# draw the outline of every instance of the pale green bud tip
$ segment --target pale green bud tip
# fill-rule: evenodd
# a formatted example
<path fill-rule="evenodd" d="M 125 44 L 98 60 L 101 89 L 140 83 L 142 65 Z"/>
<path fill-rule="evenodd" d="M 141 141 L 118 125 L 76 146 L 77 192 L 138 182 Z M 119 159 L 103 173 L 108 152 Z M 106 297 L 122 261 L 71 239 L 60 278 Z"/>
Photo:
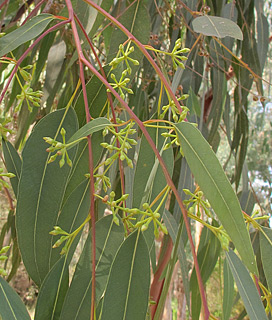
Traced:
<path fill-rule="evenodd" d="M 66 130 L 63 128 L 62 128 L 60 133 L 62 134 L 60 135 L 65 135 L 66 134 Z"/>
<path fill-rule="evenodd" d="M 7 275 L 7 273 L 4 269 L 0 268 L 0 275 L 5 276 Z"/>
<path fill-rule="evenodd" d="M 147 224 L 143 224 L 145 225 L 142 225 L 141 230 L 143 232 L 147 230 L 148 229 L 148 225 Z"/>
<path fill-rule="evenodd" d="M 6 246 L 4 247 L 0 250 L 0 254 L 4 254 L 7 253 L 8 249 L 9 251 L 10 246 Z"/>
<path fill-rule="evenodd" d="M 147 210 L 149 207 L 148 203 L 143 203 L 143 205 L 142 205 L 144 210 Z"/>
<path fill-rule="evenodd" d="M 184 48 L 180 51 L 183 53 L 187 53 L 190 52 L 190 49 L 188 48 Z"/>
<path fill-rule="evenodd" d="M 161 229 L 164 234 L 168 234 L 168 232 L 167 228 L 163 225 L 161 225 Z"/>
<path fill-rule="evenodd" d="M 155 220 L 156 219 L 159 219 L 160 217 L 160 215 L 157 211 L 154 215 Z"/>
<path fill-rule="evenodd" d="M 63 159 L 62 158 L 59 162 L 60 169 L 61 168 L 64 166 L 65 163 L 65 160 Z"/>
<path fill-rule="evenodd" d="M 110 196 L 112 198 L 116 197 L 115 196 L 115 192 L 113 191 L 111 191 Z"/>
<path fill-rule="evenodd" d="M 119 220 L 117 216 L 115 215 L 113 215 L 113 221 L 118 227 L 119 225 Z"/>

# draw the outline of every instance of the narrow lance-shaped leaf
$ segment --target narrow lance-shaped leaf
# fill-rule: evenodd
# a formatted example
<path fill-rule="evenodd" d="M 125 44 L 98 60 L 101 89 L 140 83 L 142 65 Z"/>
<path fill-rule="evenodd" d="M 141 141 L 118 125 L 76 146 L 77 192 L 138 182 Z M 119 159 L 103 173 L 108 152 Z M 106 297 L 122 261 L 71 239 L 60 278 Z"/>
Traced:
<path fill-rule="evenodd" d="M 90 232 L 89 234 L 79 260 L 69 289 L 65 300 L 60 319 L 63 320 L 79 320 L 90 319 L 91 308 L 92 284 L 92 237 Z M 122 224 L 118 226 L 113 222 L 112 215 L 109 215 L 99 220 L 96 224 L 96 301 L 98 302 L 104 292 L 110 270 L 115 254 L 124 238 L 124 228 Z"/>
<path fill-rule="evenodd" d="M 48 144 L 44 141 L 43 137 L 48 136 L 61 141 L 60 131 L 62 127 L 66 129 L 66 134 L 67 140 L 77 129 L 77 121 L 75 113 L 71 108 L 67 113 L 64 109 L 52 113 L 45 117 L 35 126 L 33 131 L 27 141 L 22 154 L 23 161 L 21 177 L 19 185 L 18 199 L 16 217 L 16 224 L 19 246 L 25 266 L 30 276 L 39 286 L 52 266 L 50 263 L 50 258 L 52 247 L 52 237 L 49 233 L 56 224 L 64 193 L 71 169 L 66 163 L 61 169 L 57 160 L 52 163 L 47 163 L 50 157 L 50 153 L 46 151 Z M 75 147 L 68 152 L 71 160 L 73 161 L 76 151 Z"/>
<path fill-rule="evenodd" d="M 266 320 L 268 319 L 266 315 L 265 310 L 260 297 L 257 289 L 249 273 L 244 265 L 235 253 L 230 249 L 226 254 L 227 260 L 233 276 L 235 280 L 238 290 L 243 301 L 248 315 L 251 320 Z"/>
<path fill-rule="evenodd" d="M 15 196 L 17 196 L 18 185 L 21 172 L 21 167 L 22 163 L 21 159 L 16 150 L 10 142 L 8 141 L 3 140 L 2 142 L 3 152 L 5 160 L 5 162 L 8 172 L 15 174 L 15 177 L 10 180 L 11 182 L 12 188 L 14 192 Z"/>
<path fill-rule="evenodd" d="M 25 24 L 14 31 L 6 35 L 0 39 L 0 57 L 1 57 L 12 51 L 18 47 L 22 44 L 28 41 L 33 39 L 41 33 L 46 27 L 55 17 L 50 14 L 41 14 L 34 17 L 29 21 Z"/>
<path fill-rule="evenodd" d="M 261 258 L 265 275 L 269 289 L 272 291 L 272 267 L 271 269 L 272 261 L 272 230 L 268 228 L 262 227 L 262 232 L 260 232 L 260 238 Z"/>
<path fill-rule="evenodd" d="M 207 36 L 214 36 L 219 38 L 223 38 L 227 36 L 231 37 L 236 39 L 243 40 L 243 34 L 239 26 L 234 22 L 232 20 L 220 17 L 204 15 L 196 18 L 193 20 L 192 25 L 195 32 L 201 33 Z"/>
<path fill-rule="evenodd" d="M 31 319 L 27 311 L 25 306 L 22 301 L 18 295 L 2 277 L 0 277 L 0 318 L 4 320 L 6 319 L 9 320 L 29 320 Z"/>
<path fill-rule="evenodd" d="M 226 259 L 224 261 L 224 284 L 223 303 L 223 320 L 229 320 L 230 317 L 233 304 L 234 294 L 234 280 L 229 266 Z"/>
<path fill-rule="evenodd" d="M 108 126 L 111 125 L 110 121 L 106 118 L 100 117 L 102 118 L 97 118 L 92 120 L 79 129 L 68 141 L 68 143 L 70 143 L 87 136 L 93 134 L 93 133 L 103 129 Z"/>
<path fill-rule="evenodd" d="M 178 249 L 178 257 L 180 264 L 182 275 L 182 279 L 186 297 L 186 302 L 188 306 L 189 311 L 190 309 L 190 291 L 189 278 L 189 274 L 187 264 L 187 259 L 183 241 L 181 236 Z M 178 230 L 178 226 L 176 221 L 173 215 L 167 210 L 164 211 L 163 219 L 171 238 L 174 244 L 176 241 Z"/>
<path fill-rule="evenodd" d="M 215 212 L 240 254 L 242 259 L 248 268 L 253 273 L 258 274 L 257 267 L 250 239 L 244 220 L 240 205 L 231 185 L 222 168 L 216 156 L 207 142 L 198 130 L 192 124 L 185 122 L 174 124 L 186 159 L 193 174 L 197 182 L 207 198 Z"/>
<path fill-rule="evenodd" d="M 149 297 L 150 275 L 150 265 L 148 249 L 142 233 L 139 231 L 135 231 L 123 242 L 116 256 L 112 265 L 104 298 L 102 311 L 101 320 L 118 320 L 122 319 L 125 320 L 142 320 L 146 318 Z"/>
<path fill-rule="evenodd" d="M 67 256 L 61 258 L 54 266 L 47 275 L 40 289 L 35 310 L 35 320 L 55 320 L 59 319 L 60 314 L 62 305 L 69 285 L 69 272 L 67 260 Z"/>

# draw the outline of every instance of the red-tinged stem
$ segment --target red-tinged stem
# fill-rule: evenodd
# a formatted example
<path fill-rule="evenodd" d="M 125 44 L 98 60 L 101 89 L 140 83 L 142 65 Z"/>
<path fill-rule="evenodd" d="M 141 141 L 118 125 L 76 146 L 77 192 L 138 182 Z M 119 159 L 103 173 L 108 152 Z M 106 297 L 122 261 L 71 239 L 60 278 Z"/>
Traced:
<path fill-rule="evenodd" d="M 91 221 L 92 237 L 92 287 L 91 310 L 91 320 L 95 320 L 95 296 L 96 274 L 96 244 L 95 221 L 94 193 L 95 192 L 93 172 L 94 168 L 93 162 L 92 143 L 90 134 L 87 138 L 88 144 L 89 162 L 90 184 L 90 197 L 91 201 L 90 210 Z M 85 108 L 86 118 L 87 124 L 91 120 L 91 116 L 89 111 L 88 100 L 85 81 L 84 71 L 82 62 L 82 58 L 84 58 L 81 45 L 74 18 L 74 13 L 72 5 L 70 0 L 66 0 L 67 8 L 68 6 L 69 17 L 71 21 L 71 25 L 77 51 L 79 57 L 80 77 L 82 88 Z"/>
<path fill-rule="evenodd" d="M 105 79 L 106 81 L 107 79 L 107 78 L 104 70 L 97 54 L 91 40 L 87 34 L 81 22 L 78 18 L 76 14 L 74 14 L 74 16 L 80 27 L 85 37 L 88 42 L 97 62 L 99 66 L 101 74 L 102 74 Z M 121 184 L 121 188 L 122 194 L 125 194 L 125 190 L 124 171 L 123 164 L 120 158 L 120 153 L 119 156 L 119 167 Z M 113 121 L 115 125 L 116 123 L 116 117 L 114 109 L 112 97 L 110 92 L 107 92 L 107 96 L 109 101 L 113 117 Z M 117 147 L 120 148 L 120 143 L 118 139 L 117 140 Z M 115 127 L 115 130 L 117 134 L 118 132 L 118 127 Z"/>
<path fill-rule="evenodd" d="M 166 166 L 161 156 L 148 132 L 141 120 L 137 117 L 124 100 L 120 96 L 103 77 L 89 62 L 89 61 L 84 58 L 83 57 L 82 61 L 104 84 L 121 104 L 125 109 L 130 116 L 137 124 L 143 133 L 149 144 L 156 156 L 159 162 L 164 174 L 166 180 L 173 192 L 183 215 L 184 221 L 188 236 L 191 248 L 194 261 L 195 268 L 198 281 L 200 293 L 204 309 L 205 320 L 209 320 L 209 312 L 203 284 L 198 263 L 194 244 L 190 230 L 190 227 L 187 215 L 187 212 L 184 206 L 181 198 L 170 176 Z"/>
<path fill-rule="evenodd" d="M 23 25 L 36 14 L 41 6 L 46 0 L 41 0 L 30 13 L 23 22 L 22 25 Z"/>
<path fill-rule="evenodd" d="M 0 6 L 0 11 L 9 1 L 10 0 L 7 0 L 3 1 L 3 2 Z"/>
<path fill-rule="evenodd" d="M 20 65 L 25 58 L 40 41 L 49 33 L 70 22 L 70 18 L 69 20 L 62 21 L 47 30 L 34 41 L 32 45 L 28 48 L 18 60 L 12 71 L 10 76 L 5 87 L 2 92 L 0 98 L 0 105 L 12 80 Z"/>
<path fill-rule="evenodd" d="M 150 290 L 150 299 L 156 302 L 156 304 L 152 305 L 151 306 L 151 319 L 153 319 L 155 315 L 160 297 L 161 295 L 165 279 L 162 279 L 162 275 L 171 257 L 173 246 L 172 240 L 169 238 L 166 250 L 165 251 L 163 258 L 154 275 L 154 276 Z"/>
<path fill-rule="evenodd" d="M 108 19 L 122 31 L 126 34 L 129 39 L 130 40 L 136 44 L 139 49 L 147 59 L 153 67 L 155 70 L 160 79 L 164 85 L 165 88 L 168 92 L 171 98 L 174 102 L 179 112 L 182 112 L 182 109 L 177 99 L 171 89 L 170 85 L 167 81 L 158 65 L 155 63 L 153 59 L 145 48 L 143 44 L 128 30 L 117 20 L 107 12 L 91 0 L 83 0 L 86 2 L 94 8 Z"/>

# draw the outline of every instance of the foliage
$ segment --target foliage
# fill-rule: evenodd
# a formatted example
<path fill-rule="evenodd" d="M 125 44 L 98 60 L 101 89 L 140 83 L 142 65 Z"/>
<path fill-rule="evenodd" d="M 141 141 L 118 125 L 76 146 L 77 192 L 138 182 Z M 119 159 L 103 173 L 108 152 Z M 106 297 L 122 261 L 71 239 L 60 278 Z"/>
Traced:
<path fill-rule="evenodd" d="M 262 1 L 179 1 L 155 1 L 151 0 L 117 1 L 67 1 L 63 2 L 31 2 L 20 7 L 20 1 L 2 1 L 1 10 L 0 66 L 1 108 L 0 129 L 4 162 L 7 172 L 0 168 L 1 187 L 5 190 L 10 206 L 10 213 L 0 235 L 0 260 L 4 263 L 0 270 L 0 318 L 29 319 L 28 311 L 8 283 L 15 274 L 21 259 L 29 275 L 39 289 L 34 319 L 161 319 L 176 263 L 180 264 L 188 314 L 195 320 L 203 313 L 204 319 L 216 319 L 210 310 L 205 288 L 219 261 L 224 260 L 221 319 L 228 319 L 234 306 L 234 280 L 246 312 L 251 319 L 271 319 L 271 231 L 268 227 L 268 215 L 253 210 L 254 202 L 245 161 L 248 149 L 250 104 L 251 94 L 265 106 L 262 76 L 268 50 L 268 23 L 263 11 Z M 69 269 L 86 224 L 89 232 L 75 269 L 69 273 Z M 223 168 L 216 154 L 226 140 L 229 157 Z M 198 242 L 193 240 L 195 221 L 204 226 Z M 230 159 L 235 163 L 233 173 L 227 167 Z M 12 246 L 11 269 L 7 266 Z"/>

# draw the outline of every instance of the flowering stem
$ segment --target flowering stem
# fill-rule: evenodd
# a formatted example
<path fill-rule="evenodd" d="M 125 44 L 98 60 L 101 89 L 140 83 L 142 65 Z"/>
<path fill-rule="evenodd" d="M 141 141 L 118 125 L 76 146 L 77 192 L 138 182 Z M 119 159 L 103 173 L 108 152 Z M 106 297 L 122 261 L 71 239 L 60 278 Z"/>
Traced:
<path fill-rule="evenodd" d="M 71 21 L 69 18 L 68 20 L 62 21 L 52 27 L 47 30 L 34 41 L 32 45 L 28 48 L 18 60 L 13 69 L 10 75 L 6 85 L 3 90 L 0 97 L 0 105 L 2 101 L 11 82 L 20 65 L 25 58 L 33 49 L 46 35 Z"/>

